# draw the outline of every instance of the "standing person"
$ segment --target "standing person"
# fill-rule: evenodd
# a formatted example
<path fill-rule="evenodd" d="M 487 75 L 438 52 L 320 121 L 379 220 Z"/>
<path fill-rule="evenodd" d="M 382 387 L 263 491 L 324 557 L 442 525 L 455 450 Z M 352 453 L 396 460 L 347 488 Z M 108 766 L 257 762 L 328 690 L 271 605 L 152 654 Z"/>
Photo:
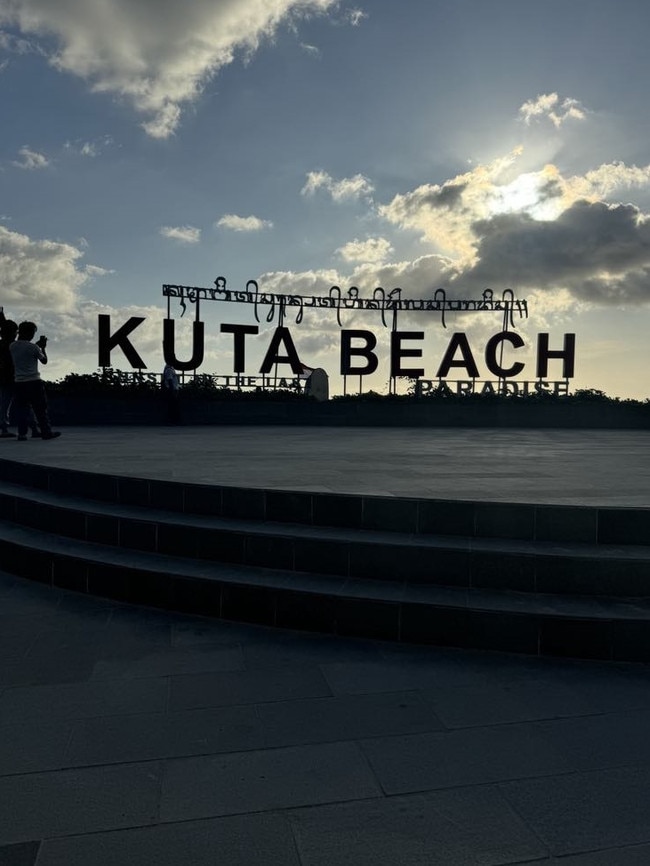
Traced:
<path fill-rule="evenodd" d="M 62 433 L 52 431 L 49 418 L 45 391 L 38 367 L 38 363 L 47 364 L 48 360 L 46 352 L 47 338 L 42 335 L 36 343 L 31 342 L 37 330 L 37 326 L 33 322 L 25 321 L 20 323 L 16 341 L 11 344 L 10 349 L 14 367 L 14 404 L 18 418 L 18 441 L 26 441 L 29 423 L 30 407 L 33 411 L 39 424 L 43 440 L 58 438 Z"/>
<path fill-rule="evenodd" d="M 17 329 L 16 323 L 5 318 L 3 307 L 0 306 L 0 438 L 12 438 L 16 435 L 8 430 L 9 422 L 9 412 L 13 396 L 14 378 L 14 372 L 13 363 L 9 347 L 16 337 Z"/>
<path fill-rule="evenodd" d="M 13 321 L 6 318 L 2 307 L 0 305 L 0 438 L 13 438 L 17 435 L 8 430 L 10 420 L 9 416 L 14 394 L 14 365 L 10 350 L 11 344 L 16 340 L 18 325 Z M 33 411 L 30 410 L 28 423 L 32 433 L 32 438 L 41 438 L 41 434 L 37 426 Z"/>
<path fill-rule="evenodd" d="M 175 369 L 171 364 L 167 363 L 164 368 L 162 376 L 162 388 L 165 396 L 167 407 L 167 419 L 170 424 L 180 424 L 179 381 L 177 373 Z"/>

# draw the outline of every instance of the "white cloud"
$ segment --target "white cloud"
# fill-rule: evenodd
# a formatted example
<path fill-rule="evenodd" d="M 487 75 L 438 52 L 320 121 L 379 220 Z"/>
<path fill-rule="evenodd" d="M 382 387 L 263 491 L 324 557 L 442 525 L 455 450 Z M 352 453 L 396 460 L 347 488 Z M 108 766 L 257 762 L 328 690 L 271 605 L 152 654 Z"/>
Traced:
<path fill-rule="evenodd" d="M 16 26 L 25 34 L 55 38 L 57 47 L 49 60 L 55 68 L 83 78 L 94 91 L 115 94 L 129 102 L 144 118 L 143 127 L 151 137 L 166 138 L 177 128 L 183 106 L 196 100 L 208 80 L 233 61 L 236 55 L 254 52 L 263 39 L 271 37 L 281 23 L 311 14 L 323 13 L 336 4 L 334 0 L 189 0 L 183 3 L 173 0 L 13 0 L 0 3 L 0 24 Z"/>
<path fill-rule="evenodd" d="M 363 20 L 367 19 L 370 16 L 365 12 L 358 8 L 357 8 L 347 10 L 346 14 L 346 18 L 349 23 L 353 26 L 359 26 Z"/>
<path fill-rule="evenodd" d="M 13 165 L 22 169 L 29 170 L 36 170 L 45 168 L 49 165 L 49 161 L 46 156 L 33 150 L 27 146 L 23 146 L 19 151 L 21 159 L 13 161 Z"/>
<path fill-rule="evenodd" d="M 113 136 L 105 135 L 89 141 L 78 140 L 74 141 L 66 141 L 64 145 L 64 149 L 69 152 L 77 154 L 86 157 L 94 158 L 101 154 L 104 150 L 114 144 Z"/>
<path fill-rule="evenodd" d="M 378 208 L 379 215 L 400 228 L 417 231 L 424 241 L 431 243 L 438 250 L 461 259 L 471 259 L 474 253 L 475 236 L 472 230 L 472 224 L 475 220 L 486 217 L 491 213 L 500 188 L 513 180 L 513 167 L 521 153 L 519 149 L 486 165 L 477 165 L 468 172 L 454 177 L 440 184 L 423 184 L 411 192 L 396 195 L 391 202 Z"/>
<path fill-rule="evenodd" d="M 0 49 L 19 55 L 33 54 L 46 55 L 41 46 L 30 40 L 20 38 L 4 31 L 0 31 Z M 2 15 L 2 11 L 0 8 L 0 15 Z"/>
<path fill-rule="evenodd" d="M 160 228 L 160 234 L 166 238 L 178 241 L 182 243 L 191 244 L 199 243 L 201 236 L 201 229 L 187 225 L 178 227 L 164 226 Z"/>
<path fill-rule="evenodd" d="M 316 46 L 310 44 L 304 43 L 300 43 L 300 46 L 303 51 L 311 56 L 317 58 L 321 58 L 322 54 L 321 50 Z"/>
<path fill-rule="evenodd" d="M 519 110 L 520 118 L 528 125 L 535 119 L 547 118 L 557 129 L 568 120 L 585 120 L 587 112 L 585 108 L 576 100 L 572 98 L 565 98 L 561 100 L 557 93 L 541 94 L 535 98 L 524 103 Z"/>
<path fill-rule="evenodd" d="M 507 288 L 545 298 L 544 309 L 557 312 L 550 299 L 561 298 L 560 309 L 565 310 L 569 297 L 573 304 L 650 304 L 650 216 L 636 205 L 619 201 L 623 191 L 641 190 L 646 201 L 650 190 L 650 166 L 627 165 L 621 162 L 606 163 L 575 176 L 565 176 L 557 165 L 547 164 L 535 170 L 521 171 L 521 147 L 507 155 L 436 184 L 424 184 L 378 207 L 378 214 L 399 229 L 417 232 L 422 242 L 449 256 L 449 265 L 440 272 L 440 286 L 456 296 L 475 296 L 488 287 L 497 292 Z M 558 126 L 570 117 L 584 116 L 575 99 L 561 101 L 554 93 L 526 103 L 521 112 L 527 118 L 556 116 Z"/>
<path fill-rule="evenodd" d="M 2 275 L 2 296 L 5 309 L 12 308 L 22 311 L 52 311 L 61 312 L 74 309 L 78 298 L 78 291 L 89 277 L 88 271 L 77 267 L 77 262 L 84 254 L 72 245 L 49 240 L 32 240 L 27 236 L 0 226 L 0 271 Z"/>
<path fill-rule="evenodd" d="M 369 238 L 364 241 L 356 239 L 345 244 L 335 251 L 346 261 L 351 262 L 370 263 L 377 264 L 383 261 L 394 251 L 389 241 L 384 238 L 378 238 Z"/>
<path fill-rule="evenodd" d="M 321 170 L 309 172 L 305 183 L 300 193 L 306 196 L 313 195 L 318 189 L 324 189 L 329 193 L 334 201 L 339 202 L 371 196 L 374 188 L 370 180 L 361 174 L 357 174 L 352 177 L 335 180 L 326 172 Z"/>
<path fill-rule="evenodd" d="M 106 269 L 98 266 L 92 265 L 88 265 L 84 268 L 84 272 L 91 278 L 99 277 L 114 274 L 116 270 L 110 269 Z"/>
<path fill-rule="evenodd" d="M 216 226 L 238 232 L 253 232 L 273 228 L 272 221 L 262 219 L 252 215 L 247 217 L 243 217 L 232 214 L 225 214 L 216 222 Z"/>
<path fill-rule="evenodd" d="M 571 177 L 565 181 L 565 190 L 570 200 L 584 198 L 592 201 L 601 198 L 608 198 L 619 189 L 641 188 L 650 186 L 650 165 L 642 167 L 628 166 L 621 162 L 604 164 L 593 170 L 587 172 L 582 176 Z"/>

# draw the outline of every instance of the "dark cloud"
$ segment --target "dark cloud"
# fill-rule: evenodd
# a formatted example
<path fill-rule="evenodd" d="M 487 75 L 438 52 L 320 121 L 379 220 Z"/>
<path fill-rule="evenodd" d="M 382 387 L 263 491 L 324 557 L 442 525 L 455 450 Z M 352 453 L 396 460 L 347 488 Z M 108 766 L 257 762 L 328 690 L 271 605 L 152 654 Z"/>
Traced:
<path fill-rule="evenodd" d="M 455 208 L 461 202 L 462 196 L 468 185 L 467 183 L 454 183 L 450 182 L 437 189 L 433 188 L 423 195 L 420 201 L 420 204 L 428 205 L 433 208 L 440 208 L 445 207 L 451 209 Z"/>
<path fill-rule="evenodd" d="M 554 221 L 538 221 L 526 214 L 504 214 L 476 222 L 473 229 L 478 238 L 477 248 L 478 262 L 470 271 L 465 271 L 459 279 L 465 284 L 482 287 L 539 288 L 551 291 L 560 288 L 568 289 L 576 298 L 612 303 L 624 301 L 650 301 L 650 285 L 647 281 L 647 273 L 650 269 L 650 224 L 638 208 L 630 204 L 611 206 L 601 202 L 577 201 Z"/>

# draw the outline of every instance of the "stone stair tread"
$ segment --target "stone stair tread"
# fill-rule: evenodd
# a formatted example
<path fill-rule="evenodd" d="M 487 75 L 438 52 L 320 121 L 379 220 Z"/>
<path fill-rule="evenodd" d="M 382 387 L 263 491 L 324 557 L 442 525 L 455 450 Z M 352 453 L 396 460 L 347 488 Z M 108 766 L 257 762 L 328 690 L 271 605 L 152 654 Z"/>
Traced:
<path fill-rule="evenodd" d="M 98 516 L 108 516 L 176 526 L 230 531 L 275 537 L 287 537 L 305 539 L 427 548 L 474 553 L 487 553 L 587 559 L 595 557 L 610 561 L 621 560 L 646 562 L 650 560 L 650 546 L 601 545 L 581 542 L 569 542 L 526 540 L 496 537 L 477 537 L 435 534 L 418 534 L 393 531 L 349 528 L 204 515 L 96 500 L 74 495 L 66 495 L 27 487 L 0 480 L 0 492 L 28 501 Z"/>
<path fill-rule="evenodd" d="M 30 528 L 5 523 L 0 525 L 0 541 L 13 543 L 50 554 L 73 557 L 100 564 L 165 574 L 171 578 L 180 577 L 245 586 L 253 586 L 346 599 L 359 599 L 379 602 L 458 609 L 464 611 L 503 613 L 552 617 L 558 619 L 612 621 L 632 620 L 650 623 L 650 600 L 629 598 L 599 598 L 480 589 L 366 580 L 247 566 L 222 564 L 125 549 L 70 539 Z"/>

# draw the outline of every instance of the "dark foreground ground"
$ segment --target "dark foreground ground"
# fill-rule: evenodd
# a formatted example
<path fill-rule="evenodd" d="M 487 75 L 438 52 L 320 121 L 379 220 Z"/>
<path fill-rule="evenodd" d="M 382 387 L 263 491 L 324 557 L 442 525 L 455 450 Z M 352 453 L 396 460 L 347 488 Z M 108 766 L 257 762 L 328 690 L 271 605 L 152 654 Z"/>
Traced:
<path fill-rule="evenodd" d="M 650 863 L 650 672 L 643 666 L 557 661 L 346 640 L 178 616 L 103 602 L 0 575 L 0 864 L 15 866 L 113 866 L 125 864 L 252 866 L 490 866 L 541 861 L 573 866 L 630 866 Z"/>
<path fill-rule="evenodd" d="M 0 573 L 0 866 L 209 866 L 497 866 L 541 861 L 571 866 L 647 866 L 650 859 L 650 669 L 640 665 L 568 661 L 424 648 L 272 630 L 135 608 L 54 589 Z M 1 442 L 0 457 L 99 471 L 210 483 L 395 495 L 614 505 L 650 505 L 650 433 L 597 431 L 342 430 L 338 428 L 67 428 L 59 441 Z"/>

